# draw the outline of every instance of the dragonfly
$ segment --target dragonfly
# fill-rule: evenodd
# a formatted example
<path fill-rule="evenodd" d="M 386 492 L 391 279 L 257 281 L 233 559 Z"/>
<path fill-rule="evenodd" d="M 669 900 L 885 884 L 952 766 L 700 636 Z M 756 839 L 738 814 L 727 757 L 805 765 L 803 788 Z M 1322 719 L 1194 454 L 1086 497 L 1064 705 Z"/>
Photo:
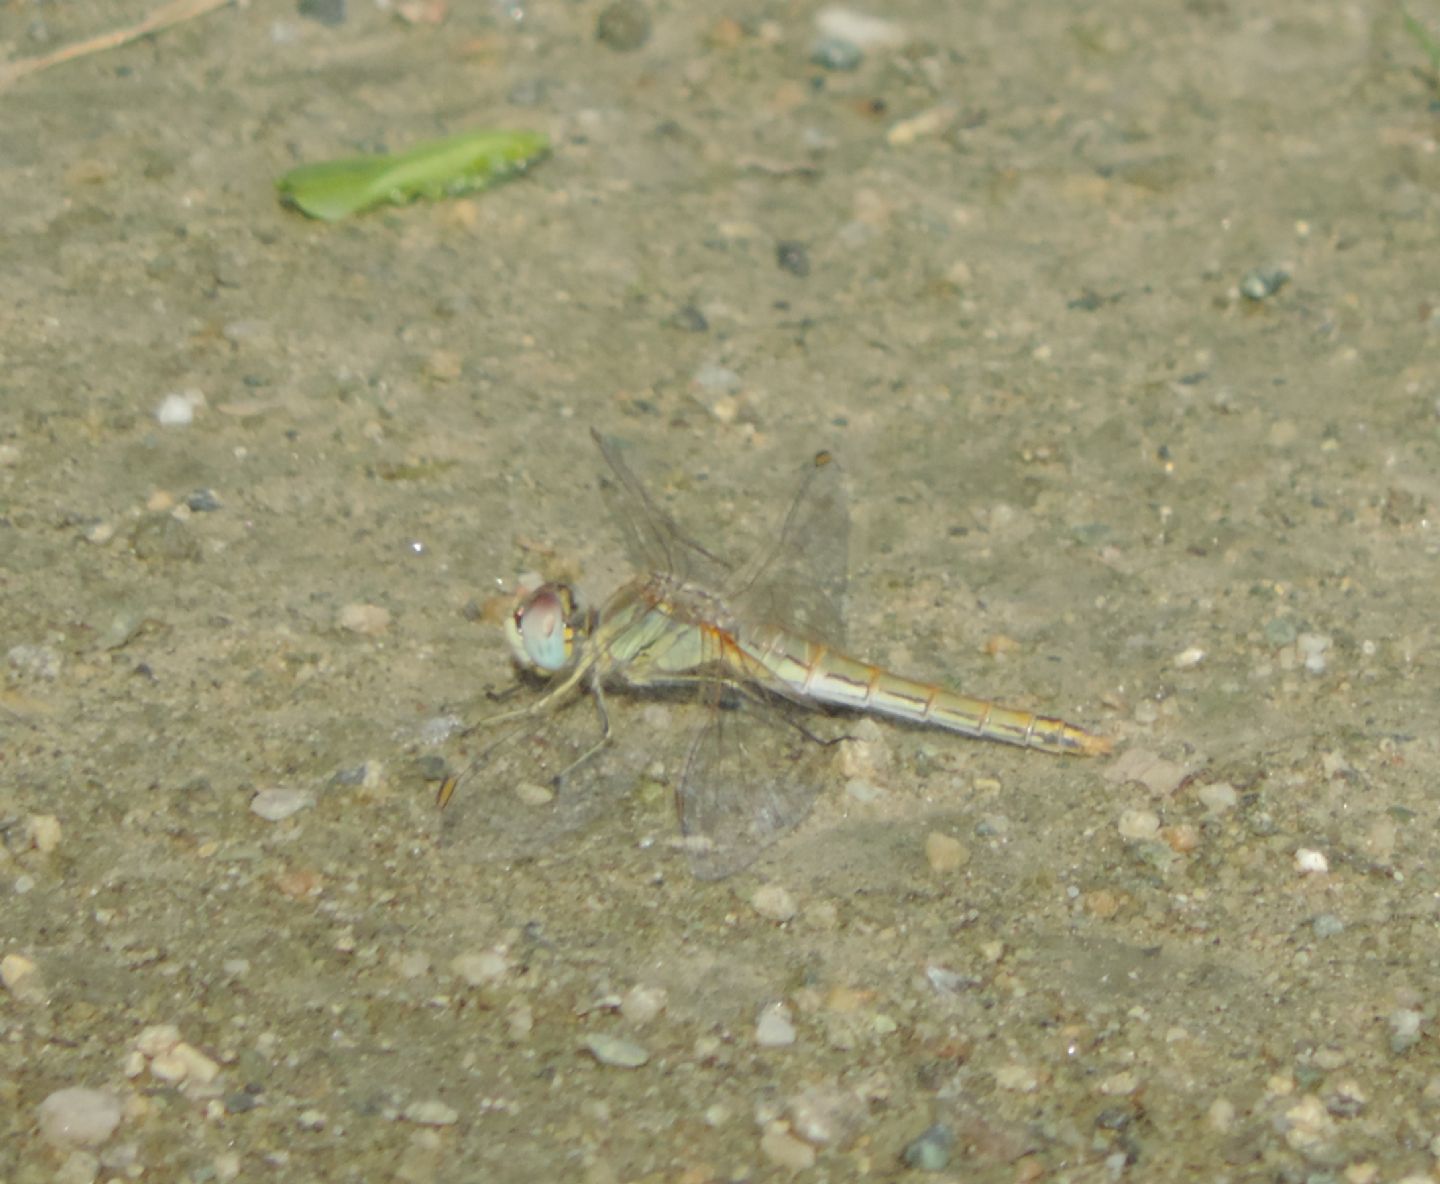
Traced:
<path fill-rule="evenodd" d="M 600 489 L 638 573 L 596 608 L 583 606 L 571 584 L 555 581 L 519 590 L 504 627 L 513 662 L 524 677 L 544 683 L 537 699 L 474 725 L 495 735 L 463 772 L 442 781 L 437 800 L 444 809 L 461 783 L 484 771 L 535 804 L 516 825 L 534 827 L 545 809 L 552 814 L 536 845 L 607 810 L 642 778 L 669 781 L 691 870 L 701 879 L 718 879 L 741 869 L 805 817 L 826 776 L 825 752 L 836 741 L 812 730 L 816 711 L 868 714 L 1060 755 L 1097 756 L 1111 751 L 1111 740 L 1063 719 L 1033 714 L 889 672 L 844 652 L 843 604 L 848 568 L 848 517 L 839 466 L 828 452 L 817 453 L 804 467 L 796 494 L 763 548 L 739 564 L 698 543 L 660 506 L 630 469 L 618 442 L 591 430 L 609 472 Z M 612 721 L 608 697 L 617 690 L 648 700 L 633 734 L 625 735 Z M 490 818 L 504 811 L 503 795 L 490 795 L 480 812 Z M 689 711 L 697 717 L 689 727 L 677 727 L 672 710 Z"/>

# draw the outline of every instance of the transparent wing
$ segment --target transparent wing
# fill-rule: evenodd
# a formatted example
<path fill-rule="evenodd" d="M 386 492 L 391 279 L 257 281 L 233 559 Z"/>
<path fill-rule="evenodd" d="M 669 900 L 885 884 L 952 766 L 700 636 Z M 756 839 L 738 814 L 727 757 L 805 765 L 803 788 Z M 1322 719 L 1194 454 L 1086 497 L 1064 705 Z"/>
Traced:
<path fill-rule="evenodd" d="M 625 538 L 627 553 L 641 571 L 677 575 L 724 596 L 733 612 L 744 618 L 778 624 L 839 646 L 844 642 L 844 603 L 848 572 L 849 517 L 842 472 L 829 453 L 820 453 L 804 466 L 798 488 L 771 536 L 771 541 L 739 568 L 695 541 L 652 498 L 624 460 L 616 442 L 592 430 L 592 435 L 615 478 L 602 482 L 602 493 L 613 518 Z"/>
<path fill-rule="evenodd" d="M 617 440 L 603 436 L 592 427 L 591 435 L 610 469 L 613 477 L 601 480 L 601 492 L 611 516 L 624 538 L 627 554 L 639 572 L 673 574 L 714 589 L 722 587 L 732 573 L 732 565 L 691 538 L 651 496 L 623 459 Z"/>
<path fill-rule="evenodd" d="M 583 692 L 551 709 L 544 717 L 499 723 L 476 734 L 477 750 L 442 818 L 441 842 L 472 862 L 515 862 L 551 854 L 563 858 L 574 853 L 573 844 L 559 842 L 562 838 L 587 829 L 601 818 L 622 809 L 622 801 L 656 758 L 643 745 L 627 744 L 625 731 L 617 729 L 609 745 L 592 752 L 603 734 L 592 696 Z M 607 708 L 615 718 L 614 706 L 607 697 Z"/>
<path fill-rule="evenodd" d="M 735 873 L 754 861 L 768 846 L 806 818 L 821 785 L 827 780 L 828 746 L 802 725 L 803 714 L 791 703 L 753 699 L 748 695 L 712 713 L 691 742 L 675 792 L 677 809 L 693 873 L 700 879 L 715 880 Z"/>
<path fill-rule="evenodd" d="M 837 463 L 829 453 L 820 452 L 803 469 L 799 487 L 780 521 L 773 540 L 739 570 L 722 590 L 729 607 L 741 619 L 778 624 L 806 636 L 838 646 L 845 644 L 844 605 L 848 575 L 849 516 L 843 476 Z"/>

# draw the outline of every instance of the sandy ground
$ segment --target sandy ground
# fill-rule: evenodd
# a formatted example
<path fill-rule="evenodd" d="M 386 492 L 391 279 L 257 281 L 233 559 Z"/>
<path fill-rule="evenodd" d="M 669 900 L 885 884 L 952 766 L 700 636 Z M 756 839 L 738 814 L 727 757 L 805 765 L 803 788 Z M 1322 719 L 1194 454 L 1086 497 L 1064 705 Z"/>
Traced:
<path fill-rule="evenodd" d="M 649 40 L 630 52 L 596 40 L 596 3 L 458 4 L 436 25 L 357 4 L 333 27 L 259 0 L 21 83 L 0 97 L 0 647 L 7 656 L 0 712 L 0 1179 L 668 1181 L 899 1178 L 928 1153 L 942 1180 L 1432 1180 L 1440 1147 L 1440 1057 L 1437 1053 L 1437 457 L 1436 114 L 1421 55 L 1391 8 L 1325 3 L 893 4 L 882 12 L 905 32 L 848 72 L 813 65 L 814 5 L 654 6 Z M 531 571 L 604 592 L 626 569 L 599 497 L 591 424 L 623 438 L 658 500 L 704 539 L 763 539 L 807 455 L 832 448 L 850 483 L 849 644 L 870 659 L 1108 733 L 1117 755 L 1080 761 L 886 725 L 838 747 L 811 817 L 740 875 L 707 884 L 689 874 L 664 785 L 543 805 L 481 770 L 441 825 L 434 780 L 478 748 L 455 732 L 515 681 L 495 619 L 503 590 Z M 296 163 L 486 126 L 545 130 L 555 153 L 530 175 L 485 194 L 318 225 L 276 203 L 273 178 Z M 19 58 L 141 16 L 144 7 L 10 4 L 0 7 L 0 43 Z M 661 750 L 679 715 L 612 698 L 616 731 Z M 103 1093 L 98 1131 L 41 1134 L 75 1112 L 45 1098 L 76 1086 Z M 189 426 L 162 426 L 156 409 L 177 393 L 196 407 Z M 257 799 L 304 807 L 277 822 L 256 815 Z"/>

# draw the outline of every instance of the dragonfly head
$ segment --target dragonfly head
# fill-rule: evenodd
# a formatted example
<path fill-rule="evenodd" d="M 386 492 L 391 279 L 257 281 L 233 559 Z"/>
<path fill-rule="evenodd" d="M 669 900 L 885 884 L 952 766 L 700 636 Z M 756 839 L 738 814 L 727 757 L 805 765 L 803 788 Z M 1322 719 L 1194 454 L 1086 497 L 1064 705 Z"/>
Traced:
<path fill-rule="evenodd" d="M 573 590 L 563 583 L 546 583 L 521 595 L 513 613 L 504 626 L 514 661 L 523 668 L 549 674 L 570 666 L 576 657 L 576 630 L 579 615 Z"/>

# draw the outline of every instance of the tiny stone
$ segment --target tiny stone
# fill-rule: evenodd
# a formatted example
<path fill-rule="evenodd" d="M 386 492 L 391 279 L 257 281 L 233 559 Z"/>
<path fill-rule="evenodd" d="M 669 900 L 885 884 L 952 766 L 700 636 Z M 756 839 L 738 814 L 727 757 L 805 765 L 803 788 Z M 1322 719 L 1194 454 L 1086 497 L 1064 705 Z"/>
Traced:
<path fill-rule="evenodd" d="M 636 985 L 622 996 L 619 1012 L 634 1025 L 642 1025 L 653 1021 L 665 1008 L 668 996 L 663 988 Z"/>
<path fill-rule="evenodd" d="M 251 812 L 266 821 L 277 822 L 288 818 L 304 809 L 314 805 L 314 796 L 307 791 L 297 789 L 271 788 L 258 791 L 251 800 L 250 805 Z"/>
<path fill-rule="evenodd" d="M 1024 1065 L 1011 1064 L 1003 1067 L 996 1072 L 995 1077 L 997 1085 L 1006 1090 L 1019 1093 L 1032 1093 L 1038 1088 L 1039 1080 L 1034 1070 Z"/>
<path fill-rule="evenodd" d="M 38 1106 L 38 1120 L 42 1135 L 56 1147 L 95 1147 L 105 1142 L 113 1133 L 121 1120 L 122 1110 L 120 1099 L 105 1091 L 80 1087 L 71 1087 L 52 1092 Z"/>
<path fill-rule="evenodd" d="M 187 426 L 193 422 L 196 410 L 205 404 L 204 395 L 197 390 L 189 390 L 182 392 L 169 394 L 165 396 L 156 412 L 157 421 L 163 426 Z"/>
<path fill-rule="evenodd" d="M 771 883 L 759 886 L 751 896 L 750 903 L 757 913 L 770 920 L 782 923 L 789 921 L 796 915 L 798 910 L 795 900 L 788 890 L 778 884 Z"/>
<path fill-rule="evenodd" d="M 182 1041 L 174 1046 L 169 1055 L 185 1067 L 185 1079 L 206 1083 L 213 1081 L 219 1075 L 220 1065 L 205 1054 L 192 1046 Z"/>
<path fill-rule="evenodd" d="M 802 279 L 810 274 L 810 264 L 807 247 L 798 241 L 781 241 L 776 248 L 776 260 L 779 267 Z"/>
<path fill-rule="evenodd" d="M 962 842 L 951 836 L 938 832 L 930 832 L 925 838 L 925 855 L 931 871 L 940 874 L 953 872 L 966 865 L 969 858 L 969 852 Z"/>
<path fill-rule="evenodd" d="M 134 1043 L 137 1050 L 147 1057 L 154 1057 L 170 1052 L 180 1041 L 178 1026 L 172 1024 L 149 1025 L 141 1031 Z"/>
<path fill-rule="evenodd" d="M 43 978 L 36 963 L 26 956 L 19 954 L 8 954 L 0 958 L 0 983 L 18 1000 L 25 1003 L 43 1002 L 45 995 Z"/>
<path fill-rule="evenodd" d="M 1138 809 L 1128 809 L 1122 812 L 1118 822 L 1118 830 L 1122 838 L 1132 841 L 1155 839 L 1160 827 L 1160 819 L 1153 811 Z"/>
<path fill-rule="evenodd" d="M 498 982 L 505 977 L 509 969 L 509 962 L 505 954 L 497 950 L 488 950 L 480 952 L 460 954 L 451 960 L 450 969 L 472 986 L 483 986 Z"/>
<path fill-rule="evenodd" d="M 1193 669 L 1202 663 L 1206 655 L 1206 651 L 1198 646 L 1191 646 L 1177 653 L 1172 660 L 1172 665 L 1178 670 Z"/>
<path fill-rule="evenodd" d="M 782 1047 L 794 1044 L 796 1037 L 796 1031 L 789 1017 L 788 1009 L 782 1004 L 777 1003 L 765 1008 L 761 1013 L 756 1025 L 756 1043 L 763 1047 Z"/>
<path fill-rule="evenodd" d="M 1196 796 L 1211 814 L 1221 814 L 1235 807 L 1238 802 L 1238 794 L 1234 787 L 1225 782 L 1209 783 L 1199 788 Z"/>
<path fill-rule="evenodd" d="M 196 513 L 215 512 L 221 509 L 222 505 L 215 493 L 209 489 L 199 489 L 189 494 L 184 501 L 187 508 Z"/>
<path fill-rule="evenodd" d="M 31 845 L 42 854 L 52 854 L 58 847 L 61 839 L 62 827 L 58 818 L 53 815 L 32 815 L 29 820 L 29 834 Z"/>
<path fill-rule="evenodd" d="M 955 1141 L 954 1133 L 946 1126 L 937 1124 L 930 1127 L 904 1148 L 903 1160 L 907 1166 L 923 1171 L 934 1172 L 942 1171 L 947 1166 Z"/>
<path fill-rule="evenodd" d="M 627 52 L 639 49 L 647 42 L 651 34 L 651 19 L 644 5 L 638 0 L 615 0 L 600 12 L 596 25 L 596 39 L 616 52 Z"/>
<path fill-rule="evenodd" d="M 158 1080 L 173 1083 L 180 1082 L 187 1077 L 189 1070 L 189 1063 L 174 1050 L 154 1056 L 149 1063 L 150 1074 Z"/>
<path fill-rule="evenodd" d="M 777 1122 L 768 1125 L 760 1141 L 760 1148 L 763 1155 L 774 1164 L 791 1172 L 805 1171 L 813 1167 L 815 1160 L 815 1148 L 792 1135 L 783 1123 Z"/>
<path fill-rule="evenodd" d="M 1344 931 L 1344 925 L 1342 920 L 1333 914 L 1326 913 L 1316 916 L 1312 922 L 1312 930 L 1317 938 L 1323 939 L 1336 936 Z"/>
<path fill-rule="evenodd" d="M 863 60 L 863 50 L 853 42 L 843 38 L 833 37 L 821 37 L 815 41 L 810 50 L 810 62 L 830 71 L 843 72 L 853 71 L 858 68 Z"/>
<path fill-rule="evenodd" d="M 391 613 L 381 606 L 366 604 L 352 603 L 341 607 L 337 617 L 338 625 L 344 630 L 366 636 L 378 636 L 384 634 L 391 624 Z"/>
<path fill-rule="evenodd" d="M 1324 853 L 1314 849 L 1298 848 L 1294 857 L 1294 865 L 1297 872 L 1303 875 L 1323 874 L 1328 872 L 1328 860 Z"/>
<path fill-rule="evenodd" d="M 1416 1045 L 1421 1037 L 1422 1013 L 1415 1009 L 1401 1008 L 1391 1013 L 1387 1020 L 1390 1031 L 1390 1046 L 1393 1053 L 1404 1053 Z"/>
<path fill-rule="evenodd" d="M 419 1125 L 439 1127 L 455 1125 L 458 1121 L 458 1111 L 438 1100 L 428 1100 L 408 1105 L 404 1111 L 404 1119 Z"/>
<path fill-rule="evenodd" d="M 553 801 L 556 795 L 553 787 L 532 781 L 520 781 L 514 787 L 513 791 L 517 799 L 524 804 L 531 807 L 539 807 L 547 805 Z"/>
<path fill-rule="evenodd" d="M 648 1051 L 636 1042 L 602 1033 L 598 1033 L 585 1037 L 584 1046 L 599 1063 L 612 1067 L 637 1068 L 646 1064 L 649 1059 Z"/>
<path fill-rule="evenodd" d="M 1241 280 L 1239 287 L 1241 294 L 1247 299 L 1254 301 L 1261 301 L 1275 294 L 1287 283 L 1290 277 L 1288 272 L 1280 268 L 1251 269 Z"/>

